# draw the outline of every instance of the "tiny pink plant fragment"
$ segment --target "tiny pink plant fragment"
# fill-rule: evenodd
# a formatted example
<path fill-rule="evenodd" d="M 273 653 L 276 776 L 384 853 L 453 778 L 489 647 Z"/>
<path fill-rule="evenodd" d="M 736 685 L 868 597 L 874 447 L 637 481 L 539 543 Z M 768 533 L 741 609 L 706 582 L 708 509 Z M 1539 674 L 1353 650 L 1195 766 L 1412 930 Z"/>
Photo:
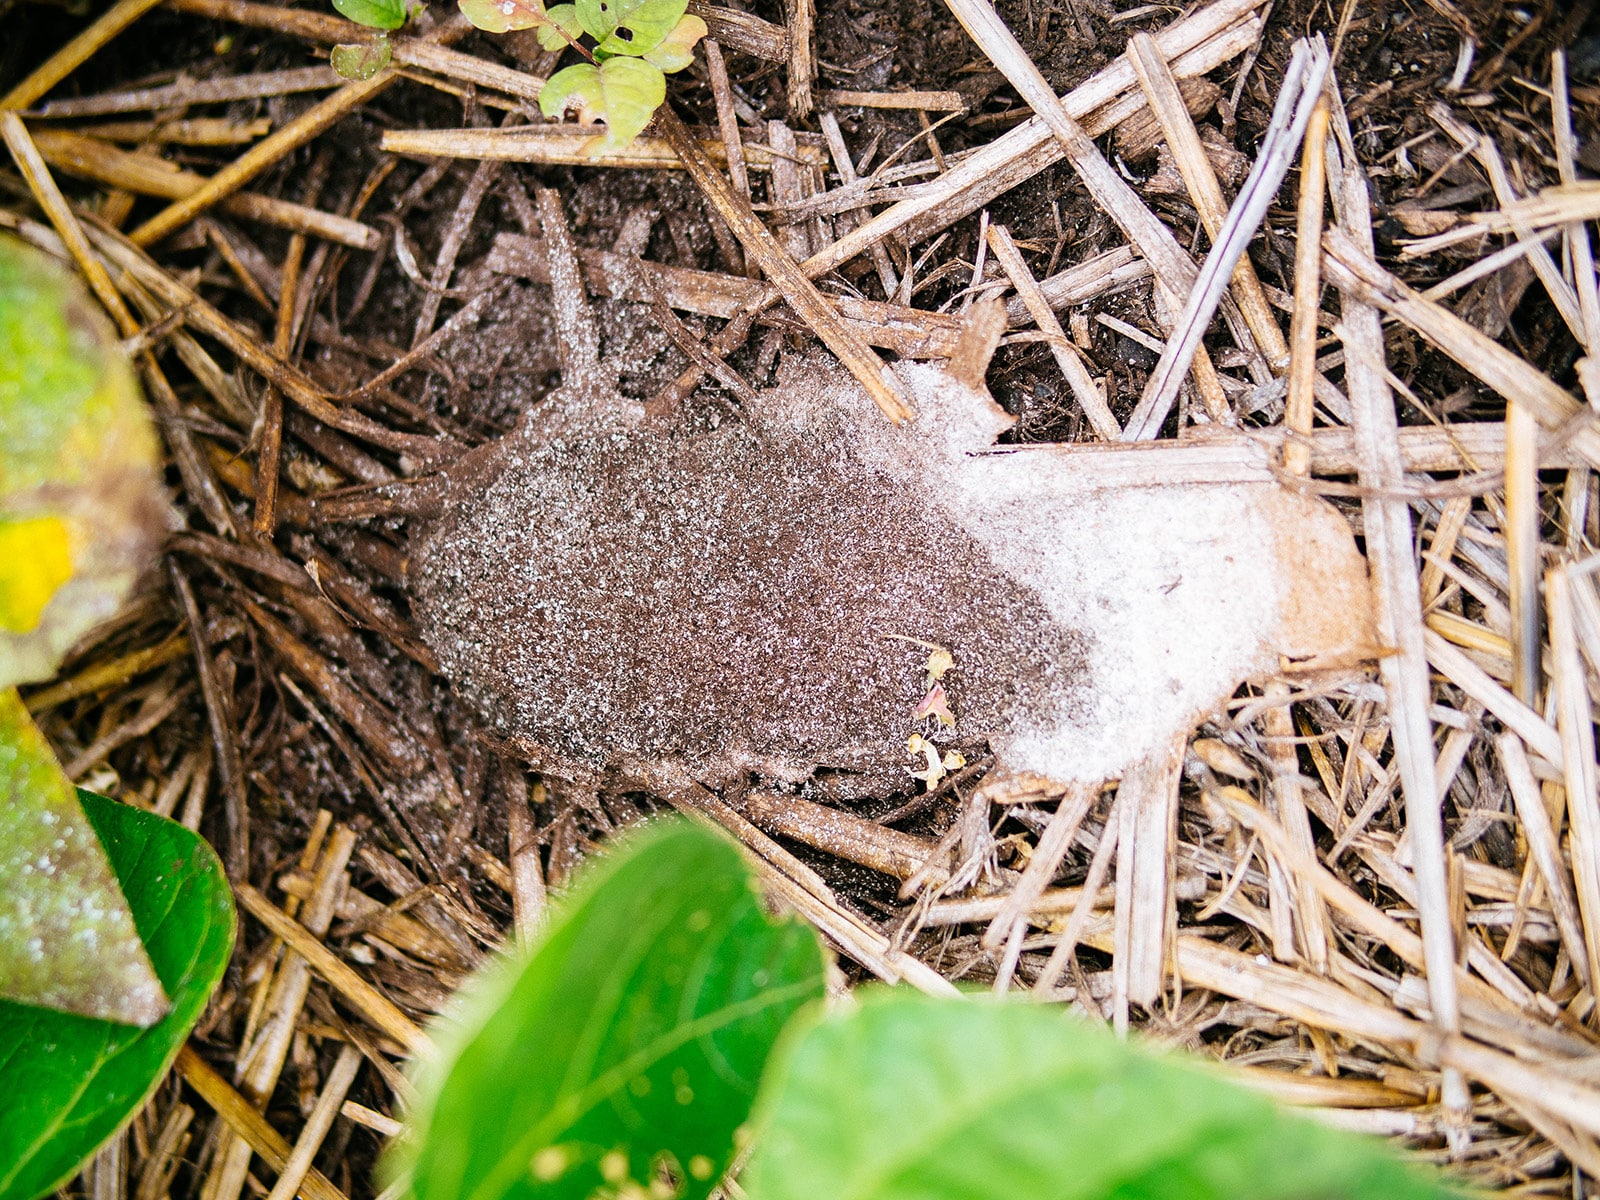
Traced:
<path fill-rule="evenodd" d="M 913 719 L 920 720 L 933 716 L 941 727 L 954 727 L 955 719 L 950 710 L 948 696 L 942 683 L 935 683 L 913 712 Z"/>

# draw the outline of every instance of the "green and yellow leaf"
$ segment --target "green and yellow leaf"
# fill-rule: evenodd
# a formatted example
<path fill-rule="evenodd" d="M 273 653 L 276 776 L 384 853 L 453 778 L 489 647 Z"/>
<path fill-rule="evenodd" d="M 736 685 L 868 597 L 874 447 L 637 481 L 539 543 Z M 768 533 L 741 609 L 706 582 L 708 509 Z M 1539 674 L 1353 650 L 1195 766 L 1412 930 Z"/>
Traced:
<path fill-rule="evenodd" d="M 553 75 L 540 94 L 539 104 L 546 116 L 556 117 L 575 107 L 583 122 L 604 121 L 607 133 L 589 144 L 590 154 L 627 146 L 646 126 L 665 97 L 665 78 L 660 69 L 639 59 L 614 57 L 597 66 L 586 63 L 569 66 Z"/>
<path fill-rule="evenodd" d="M 342 78 L 357 81 L 369 79 L 388 66 L 392 56 L 392 47 L 387 37 L 380 36 L 369 42 L 335 45 L 330 52 L 330 65 Z"/>
<path fill-rule="evenodd" d="M 540 46 L 547 51 L 558 51 L 566 48 L 582 36 L 583 30 L 574 4 L 567 3 L 554 6 L 547 11 L 545 22 L 539 25 L 537 35 Z"/>
<path fill-rule="evenodd" d="M 707 33 L 707 26 L 701 18 L 692 14 L 685 14 L 662 41 L 643 56 L 645 61 L 657 67 L 665 73 L 671 73 L 684 69 L 690 65 L 693 59 L 693 48 Z"/>
<path fill-rule="evenodd" d="M 0 441 L 0 688 L 50 678 L 63 654 L 86 632 L 115 612 L 128 588 L 153 556 L 163 523 L 155 435 L 130 366 L 107 319 L 65 267 L 14 238 L 0 234 L 0 427 L 6 434 Z"/>

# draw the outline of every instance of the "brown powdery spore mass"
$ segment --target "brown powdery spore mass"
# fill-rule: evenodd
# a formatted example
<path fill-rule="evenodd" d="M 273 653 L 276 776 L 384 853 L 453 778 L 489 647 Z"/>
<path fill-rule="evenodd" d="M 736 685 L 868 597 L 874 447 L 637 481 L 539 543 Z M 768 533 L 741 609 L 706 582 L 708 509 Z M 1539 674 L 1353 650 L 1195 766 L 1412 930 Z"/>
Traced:
<path fill-rule="evenodd" d="M 809 360 L 747 412 L 717 428 L 655 424 L 605 386 L 568 387 L 530 413 L 514 433 L 465 457 L 444 479 L 439 515 L 412 543 L 412 583 L 421 630 L 457 689 L 479 708 L 495 734 L 514 742 L 547 770 L 585 776 L 623 762 L 672 763 L 707 781 L 746 771 L 795 780 L 822 764 L 865 767 L 905 762 L 931 646 L 948 648 L 956 666 L 944 679 L 961 736 L 987 739 L 1003 768 L 1063 781 L 1109 779 L 1183 733 L 1246 678 L 1276 669 L 1281 655 L 1353 658 L 1372 644 L 1363 562 L 1333 508 L 1269 484 L 1179 484 L 1097 491 L 1080 460 L 1056 449 L 990 452 L 1007 419 L 987 400 L 926 367 L 901 368 L 920 405 L 911 427 L 890 427 L 837 367 Z"/>
<path fill-rule="evenodd" d="M 418 548 L 418 597 L 425 634 L 456 686 L 479 705 L 495 730 L 570 763 L 598 766 L 621 757 L 680 759 L 712 774 L 749 767 L 775 776 L 802 773 L 818 762 L 903 761 L 912 712 L 926 692 L 927 644 L 949 648 L 958 667 L 945 681 L 965 735 L 1004 730 L 1039 712 L 1071 707 L 1084 655 L 1081 635 L 1053 623 L 1037 596 L 1011 579 L 972 537 L 883 472 L 863 466 L 839 435 L 742 422 L 692 434 L 643 426 L 601 429 L 540 446 L 516 436 L 479 464 L 492 479 L 469 502 L 451 505 Z"/>

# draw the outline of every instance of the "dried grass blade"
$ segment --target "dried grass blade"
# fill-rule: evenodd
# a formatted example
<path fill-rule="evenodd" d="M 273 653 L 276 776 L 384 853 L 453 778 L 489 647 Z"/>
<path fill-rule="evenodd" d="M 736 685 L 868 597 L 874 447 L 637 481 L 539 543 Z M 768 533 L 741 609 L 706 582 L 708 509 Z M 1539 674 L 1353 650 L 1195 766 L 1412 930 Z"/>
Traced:
<path fill-rule="evenodd" d="M 1197 279 L 1139 402 L 1124 431 L 1124 440 L 1151 440 L 1158 435 L 1230 279 L 1272 202 L 1300 144 L 1326 81 L 1330 64 L 1321 37 L 1297 43 L 1270 124 L 1254 168 L 1229 213 L 1228 219 Z"/>
<path fill-rule="evenodd" d="M 1386 378 L 1384 337 L 1378 313 L 1359 292 L 1342 288 L 1344 312 L 1339 331 L 1346 353 L 1347 388 L 1352 407 L 1361 481 L 1370 491 L 1363 508 L 1380 637 L 1395 651 L 1380 658 L 1380 673 L 1388 700 L 1393 745 L 1413 848 L 1430 1004 L 1439 1030 L 1449 1035 L 1460 1028 L 1453 927 L 1446 875 L 1444 836 L 1430 721 L 1431 685 L 1427 668 L 1419 579 L 1413 545 L 1411 515 L 1405 502 L 1387 498 L 1402 479 L 1395 407 Z M 1370 196 L 1334 83 L 1336 146 L 1330 145 L 1330 190 L 1341 229 L 1328 230 L 1370 254 L 1373 245 Z M 1443 1100 L 1454 1130 L 1462 1130 L 1470 1101 L 1463 1078 L 1448 1072 L 1443 1082 Z"/>

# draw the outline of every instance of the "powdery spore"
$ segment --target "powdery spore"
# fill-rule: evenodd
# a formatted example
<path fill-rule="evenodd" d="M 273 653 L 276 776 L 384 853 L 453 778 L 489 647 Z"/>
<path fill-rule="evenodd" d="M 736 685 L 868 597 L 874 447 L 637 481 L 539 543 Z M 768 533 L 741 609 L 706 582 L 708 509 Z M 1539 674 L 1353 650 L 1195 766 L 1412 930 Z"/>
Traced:
<path fill-rule="evenodd" d="M 920 406 L 910 428 L 890 427 L 832 362 L 804 360 L 742 420 L 709 430 L 651 428 L 614 396 L 563 394 L 454 473 L 443 515 L 414 545 L 416 608 L 425 636 L 459 690 L 475 701 L 498 734 L 535 748 L 545 764 L 582 772 L 626 758 L 677 761 L 704 779 L 746 769 L 795 778 L 820 763 L 903 762 L 912 712 L 925 692 L 926 642 L 949 648 L 957 666 L 945 680 L 961 735 L 988 738 L 1004 767 L 1065 781 L 1110 779 L 1183 734 L 1246 679 L 1275 671 L 1280 655 L 1354 658 L 1372 646 L 1364 566 L 1343 520 L 1331 507 L 1265 483 L 1096 489 L 1088 464 L 1056 449 L 986 453 L 1008 418 L 931 367 L 901 368 Z"/>

